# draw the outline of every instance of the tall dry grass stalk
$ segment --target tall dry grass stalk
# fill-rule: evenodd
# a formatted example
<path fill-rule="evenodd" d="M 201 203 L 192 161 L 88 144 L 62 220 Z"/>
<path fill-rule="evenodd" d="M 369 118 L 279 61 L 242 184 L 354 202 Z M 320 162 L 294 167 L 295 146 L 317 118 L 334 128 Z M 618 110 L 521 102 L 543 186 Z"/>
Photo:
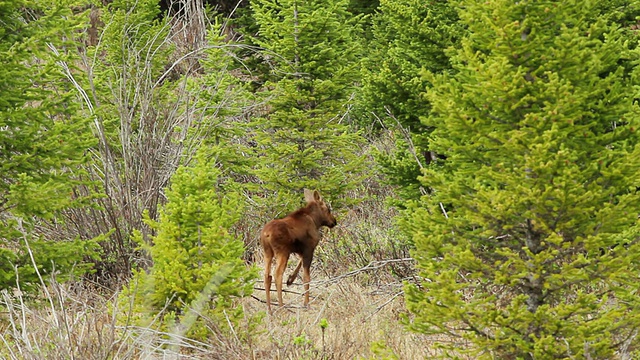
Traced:
<path fill-rule="evenodd" d="M 42 292 L 39 299 L 27 298 L 18 291 L 11 293 L 5 290 L 0 295 L 0 358 L 13 360 L 32 359 L 161 359 L 221 359 L 236 358 L 243 353 L 245 345 L 235 338 L 219 338 L 209 343 L 201 342 L 181 336 L 180 331 L 170 333 L 155 331 L 152 326 L 143 328 L 125 323 L 120 320 L 132 316 L 129 308 L 117 308 L 117 292 L 107 296 L 100 296 L 95 289 L 90 289 L 79 283 L 62 285 L 51 281 L 47 293 Z M 43 303 L 52 301 L 53 307 Z M 42 300 L 47 296 L 51 298 Z"/>
<path fill-rule="evenodd" d="M 0 318 L 0 350 L 0 358 L 13 359 L 104 359 L 118 353 L 124 345 L 118 338 L 119 334 L 113 321 L 108 314 L 106 301 L 95 299 L 95 294 L 71 285 L 66 287 L 54 282 L 48 287 L 49 292 L 40 294 L 50 297 L 46 299 L 26 298 L 19 290 L 11 293 L 5 290 L 0 294 L 0 307 L 2 312 Z"/>

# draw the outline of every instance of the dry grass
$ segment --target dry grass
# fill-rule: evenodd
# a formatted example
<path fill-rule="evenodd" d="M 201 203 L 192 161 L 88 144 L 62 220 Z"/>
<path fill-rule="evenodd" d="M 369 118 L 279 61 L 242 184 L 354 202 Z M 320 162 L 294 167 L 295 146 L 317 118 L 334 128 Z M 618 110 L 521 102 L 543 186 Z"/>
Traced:
<path fill-rule="evenodd" d="M 261 334 L 254 350 L 256 358 L 275 359 L 350 359 L 375 357 L 372 348 L 382 346 L 402 359 L 423 359 L 435 354 L 429 347 L 426 337 L 407 332 L 400 323 L 400 315 L 404 310 L 403 299 L 400 293 L 401 289 L 396 289 L 394 293 L 383 293 L 379 289 L 365 288 L 352 279 L 348 279 L 328 285 L 325 278 L 314 283 L 325 285 L 311 287 L 312 300 L 309 309 L 302 309 L 302 297 L 296 293 L 286 293 L 284 299 L 287 306 L 283 308 L 276 308 L 273 315 L 266 317 L 264 321 L 265 333 Z M 255 302 L 247 304 L 247 309 L 251 312 L 264 310 L 265 304 Z M 295 284 L 292 288 L 300 291 L 303 286 Z M 264 291 L 258 291 L 255 295 L 264 298 Z M 323 331 L 321 324 L 326 321 L 327 327 Z"/>
<path fill-rule="evenodd" d="M 18 291 L 11 293 L 3 290 L 0 297 L 0 344 L 0 359 L 102 359 L 115 357 L 127 347 L 121 338 L 114 321 L 109 317 L 107 309 L 109 299 L 98 297 L 93 293 L 76 288 L 72 285 L 62 285 L 54 283 L 48 287 L 48 291 L 41 294 L 43 300 L 28 299 Z"/>
<path fill-rule="evenodd" d="M 238 305 L 244 307 L 247 319 L 259 319 L 255 330 L 237 329 L 233 335 L 211 337 L 207 344 L 169 334 L 123 324 L 115 319 L 126 313 L 128 309 L 114 309 L 115 295 L 108 297 L 98 295 L 96 291 L 70 284 L 61 285 L 57 284 L 50 285 L 48 294 L 42 294 L 45 301 L 28 300 L 18 293 L 3 292 L 0 301 L 0 358 L 7 359 L 161 359 L 336 359 L 389 358 L 384 355 L 394 354 L 400 359 L 425 359 L 437 354 L 428 337 L 406 331 L 399 321 L 404 309 L 401 287 L 393 286 L 384 291 L 378 287 L 362 287 L 355 278 L 344 278 L 336 282 L 320 279 L 312 282 L 312 300 L 309 309 L 302 309 L 301 284 L 294 284 L 285 295 L 286 308 L 276 308 L 273 315 L 265 315 L 264 290 L 257 289 L 253 297 L 243 299 Z M 320 326 L 326 322 L 326 329 Z"/>

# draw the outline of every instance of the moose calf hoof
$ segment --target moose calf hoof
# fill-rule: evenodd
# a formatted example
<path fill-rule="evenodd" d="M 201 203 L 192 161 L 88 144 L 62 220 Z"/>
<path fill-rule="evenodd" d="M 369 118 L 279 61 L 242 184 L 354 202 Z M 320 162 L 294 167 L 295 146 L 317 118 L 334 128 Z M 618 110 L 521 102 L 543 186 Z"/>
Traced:
<path fill-rule="evenodd" d="M 288 285 L 286 286 L 291 286 L 293 283 L 295 279 L 294 277 L 289 277 L 287 280 L 286 284 Z"/>

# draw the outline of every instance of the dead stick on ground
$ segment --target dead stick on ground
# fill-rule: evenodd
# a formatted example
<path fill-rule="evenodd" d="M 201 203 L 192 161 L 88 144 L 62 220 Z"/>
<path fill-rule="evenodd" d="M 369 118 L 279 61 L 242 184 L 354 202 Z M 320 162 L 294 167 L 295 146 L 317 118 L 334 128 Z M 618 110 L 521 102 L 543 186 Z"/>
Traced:
<path fill-rule="evenodd" d="M 378 269 L 390 264 L 404 262 L 412 262 L 415 260 L 412 258 L 403 258 L 399 259 L 393 259 L 377 261 L 373 261 L 364 267 L 346 273 L 326 280 L 318 281 L 312 281 L 311 283 L 315 285 L 325 285 L 339 282 L 345 278 L 351 277 L 366 271 Z"/>
<path fill-rule="evenodd" d="M 393 301 L 393 300 L 399 296 L 404 294 L 404 291 L 400 291 L 393 296 L 382 304 L 377 307 L 375 311 L 374 311 L 370 314 L 364 319 L 362 321 L 363 323 L 367 322 L 370 318 L 381 310 L 387 305 Z"/>
<path fill-rule="evenodd" d="M 304 293 L 303 291 L 302 293 L 300 292 L 286 289 L 282 289 L 282 291 L 286 293 L 290 293 L 298 295 L 303 295 Z M 257 287 L 254 286 L 254 290 L 259 290 L 264 291 L 267 289 L 263 288 Z"/>

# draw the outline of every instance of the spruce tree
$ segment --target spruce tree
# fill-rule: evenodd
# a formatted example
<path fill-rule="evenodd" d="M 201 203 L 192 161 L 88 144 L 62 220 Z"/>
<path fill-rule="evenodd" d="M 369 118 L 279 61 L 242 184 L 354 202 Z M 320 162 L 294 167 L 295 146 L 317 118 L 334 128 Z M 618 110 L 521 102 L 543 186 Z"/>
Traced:
<path fill-rule="evenodd" d="M 215 161 L 208 159 L 205 150 L 200 150 L 190 166 L 181 166 L 172 177 L 172 183 L 166 194 L 168 203 L 161 207 L 159 221 L 148 220 L 156 232 L 151 246 L 144 246 L 149 251 L 154 265 L 146 272 L 142 270 L 138 271 L 121 297 L 128 304 L 132 298 L 136 309 L 151 315 L 141 317 L 140 322 L 144 324 L 165 309 L 176 318 L 190 335 L 202 338 L 207 336 L 207 321 L 215 321 L 215 326 L 225 328 L 227 321 L 237 322 L 242 316 L 242 307 L 235 307 L 233 300 L 250 295 L 253 289 L 252 281 L 257 275 L 254 269 L 247 267 L 242 259 L 244 250 L 243 242 L 230 231 L 242 214 L 243 202 L 232 183 L 222 181 Z M 139 234 L 138 241 L 145 244 Z M 165 327 L 172 324 L 159 324 Z"/>
<path fill-rule="evenodd" d="M 191 156 L 189 147 L 207 146 L 215 154 L 218 164 L 223 171 L 221 177 L 231 177 L 238 181 L 244 182 L 245 188 L 251 188 L 252 184 L 246 179 L 255 160 L 252 156 L 247 134 L 249 127 L 246 115 L 254 104 L 254 98 L 248 86 L 248 81 L 238 75 L 243 73 L 239 69 L 242 65 L 238 60 L 236 43 L 225 40 L 225 36 L 221 31 L 221 26 L 215 24 L 209 30 L 207 36 L 208 47 L 203 52 L 205 56 L 198 61 L 203 70 L 203 75 L 189 79 L 188 91 L 193 98 L 193 121 L 188 130 L 187 143 L 187 156 Z"/>
<path fill-rule="evenodd" d="M 378 14 L 374 17 L 373 34 L 369 52 L 363 64 L 362 77 L 362 90 L 360 94 L 359 106 L 362 118 L 375 125 L 380 118 L 385 126 L 395 130 L 397 150 L 391 154 L 379 156 L 379 161 L 388 180 L 394 185 L 399 185 L 398 194 L 405 199 L 414 198 L 421 193 L 418 190 L 421 185 L 417 178 L 420 174 L 420 167 L 436 159 L 436 155 L 428 152 L 428 136 L 432 128 L 422 123 L 420 119 L 429 115 L 430 107 L 426 99 L 426 89 L 431 86 L 424 72 L 440 73 L 453 71 L 447 49 L 457 46 L 464 30 L 454 6 L 448 1 L 396 0 L 381 0 Z"/>
<path fill-rule="evenodd" d="M 94 145 L 89 119 L 81 115 L 74 89 L 67 81 L 59 64 L 73 61 L 65 50 L 73 49 L 74 30 L 81 23 L 70 9 L 77 4 L 73 1 L 40 1 L 19 0 L 0 2 L 0 289 L 19 285 L 23 290 L 41 282 L 39 276 L 47 277 L 56 270 L 59 279 L 65 278 L 71 273 L 83 273 L 88 267 L 84 261 L 86 256 L 95 255 L 94 241 L 60 237 L 42 229 L 52 229 L 47 224 L 63 225 L 62 212 L 85 205 L 84 200 L 75 190 L 82 184 L 80 166 L 88 161 L 88 151 Z"/>
<path fill-rule="evenodd" d="M 441 343 L 442 347 L 473 354 L 476 358 L 531 359 L 635 357 L 640 326 L 640 299 L 637 295 L 640 271 L 638 175 L 640 171 L 640 148 L 637 141 L 640 113 L 636 100 L 640 70 L 636 65 L 640 55 L 623 40 L 623 30 L 601 13 L 597 1 L 551 1 L 459 1 L 461 19 L 470 31 L 456 55 L 455 75 L 431 76 L 434 86 L 427 97 L 434 108 L 425 125 L 433 127 L 430 149 L 447 156 L 443 166 L 430 166 L 420 180 L 434 191 L 413 205 L 402 224 L 416 246 L 414 254 L 424 281 L 406 288 L 408 309 L 416 316 L 409 326 L 416 331 L 464 339 L 469 347 L 452 349 L 457 342 Z"/>
<path fill-rule="evenodd" d="M 259 0 L 252 3 L 252 8 L 259 30 L 256 42 L 264 49 L 263 53 L 271 59 L 274 72 L 269 75 L 265 87 L 267 91 L 266 109 L 267 114 L 256 122 L 256 137 L 260 159 L 256 172 L 266 190 L 275 192 L 282 196 L 281 201 L 298 203 L 303 188 L 317 189 L 334 197 L 338 197 L 356 186 L 363 171 L 363 158 L 358 151 L 362 141 L 360 135 L 350 128 L 348 118 L 348 106 L 356 82 L 358 58 L 361 52 L 357 20 L 347 10 L 348 0 L 317 1 L 286 0 L 282 1 Z"/>

